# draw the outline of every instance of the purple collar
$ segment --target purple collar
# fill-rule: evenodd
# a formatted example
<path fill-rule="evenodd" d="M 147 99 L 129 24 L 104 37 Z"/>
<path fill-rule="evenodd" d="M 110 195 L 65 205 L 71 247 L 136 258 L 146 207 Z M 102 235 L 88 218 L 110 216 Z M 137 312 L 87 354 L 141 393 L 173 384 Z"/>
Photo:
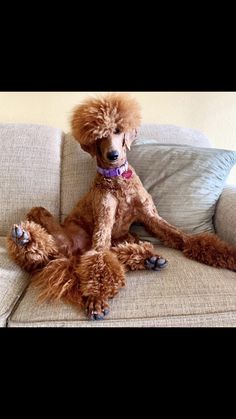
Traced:
<path fill-rule="evenodd" d="M 127 160 L 126 163 L 121 166 L 117 168 L 108 169 L 104 169 L 99 167 L 97 167 L 97 172 L 106 177 L 114 177 L 121 176 L 123 173 L 128 171 L 128 167 L 129 165 Z"/>

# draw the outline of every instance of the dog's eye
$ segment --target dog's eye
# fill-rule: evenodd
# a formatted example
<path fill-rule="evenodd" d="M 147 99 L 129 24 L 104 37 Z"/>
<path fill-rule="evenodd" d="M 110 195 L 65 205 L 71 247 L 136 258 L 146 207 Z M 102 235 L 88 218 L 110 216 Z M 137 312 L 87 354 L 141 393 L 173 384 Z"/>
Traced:
<path fill-rule="evenodd" d="M 120 129 L 118 128 L 116 128 L 114 132 L 114 134 L 119 134 L 120 133 Z"/>
<path fill-rule="evenodd" d="M 97 142 L 96 145 L 96 149 L 98 154 L 101 155 L 101 150 L 99 142 Z"/>

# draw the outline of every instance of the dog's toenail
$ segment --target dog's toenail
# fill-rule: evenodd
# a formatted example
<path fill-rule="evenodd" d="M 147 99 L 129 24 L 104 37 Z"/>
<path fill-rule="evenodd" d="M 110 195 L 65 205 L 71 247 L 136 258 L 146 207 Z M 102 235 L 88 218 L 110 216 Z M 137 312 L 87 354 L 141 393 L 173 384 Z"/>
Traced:
<path fill-rule="evenodd" d="M 159 266 L 161 266 L 167 263 L 167 261 L 165 259 L 161 258 L 159 258 L 157 262 Z"/>
<path fill-rule="evenodd" d="M 20 238 L 22 236 L 23 232 L 20 226 L 16 225 L 15 225 L 13 229 L 13 237 L 18 238 Z"/>
<path fill-rule="evenodd" d="M 28 240 L 29 236 L 29 235 L 25 230 L 23 233 L 23 238 L 24 240 Z"/>

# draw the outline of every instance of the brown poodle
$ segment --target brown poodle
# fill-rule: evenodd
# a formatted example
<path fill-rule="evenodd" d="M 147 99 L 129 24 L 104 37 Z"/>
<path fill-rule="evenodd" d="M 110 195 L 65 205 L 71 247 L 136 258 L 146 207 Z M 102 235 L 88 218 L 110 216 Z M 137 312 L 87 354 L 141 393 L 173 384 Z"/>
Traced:
<path fill-rule="evenodd" d="M 134 169 L 127 163 L 126 150 L 130 148 L 141 122 L 140 110 L 136 101 L 127 95 L 110 94 L 100 98 L 89 99 L 75 109 L 71 122 L 73 135 L 83 149 L 97 159 L 97 174 L 90 190 L 78 203 L 76 207 L 61 226 L 45 208 L 34 208 L 28 213 L 26 221 L 14 226 L 8 238 L 8 247 L 11 257 L 26 270 L 34 273 L 35 284 L 41 288 L 41 298 L 46 299 L 62 299 L 80 306 L 85 306 L 90 319 L 103 319 L 108 312 L 108 302 L 125 284 L 125 271 L 144 269 L 160 270 L 166 267 L 168 261 L 155 253 L 153 246 L 149 243 L 143 242 L 129 232 L 131 224 L 138 221 L 142 223 L 150 233 L 159 238 L 168 246 L 181 250 L 187 257 L 212 266 L 236 270 L 236 248 L 220 240 L 216 235 L 204 234 L 189 236 L 160 217 L 151 197 L 144 188 Z"/>

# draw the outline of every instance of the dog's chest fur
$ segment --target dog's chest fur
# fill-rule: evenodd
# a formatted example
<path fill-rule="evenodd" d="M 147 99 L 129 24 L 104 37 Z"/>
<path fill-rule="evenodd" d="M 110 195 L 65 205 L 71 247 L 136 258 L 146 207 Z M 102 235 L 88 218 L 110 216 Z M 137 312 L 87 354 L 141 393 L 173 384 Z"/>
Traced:
<path fill-rule="evenodd" d="M 130 227 L 133 222 L 138 221 L 139 216 L 142 205 L 146 198 L 147 193 L 142 184 L 139 178 L 132 167 L 133 175 L 131 178 L 127 179 L 121 177 L 114 179 L 103 179 L 102 183 L 100 186 L 105 190 L 110 193 L 115 197 L 117 201 L 117 205 L 115 221 L 112 232 L 112 237 L 116 238 L 120 237 L 128 232 Z"/>

